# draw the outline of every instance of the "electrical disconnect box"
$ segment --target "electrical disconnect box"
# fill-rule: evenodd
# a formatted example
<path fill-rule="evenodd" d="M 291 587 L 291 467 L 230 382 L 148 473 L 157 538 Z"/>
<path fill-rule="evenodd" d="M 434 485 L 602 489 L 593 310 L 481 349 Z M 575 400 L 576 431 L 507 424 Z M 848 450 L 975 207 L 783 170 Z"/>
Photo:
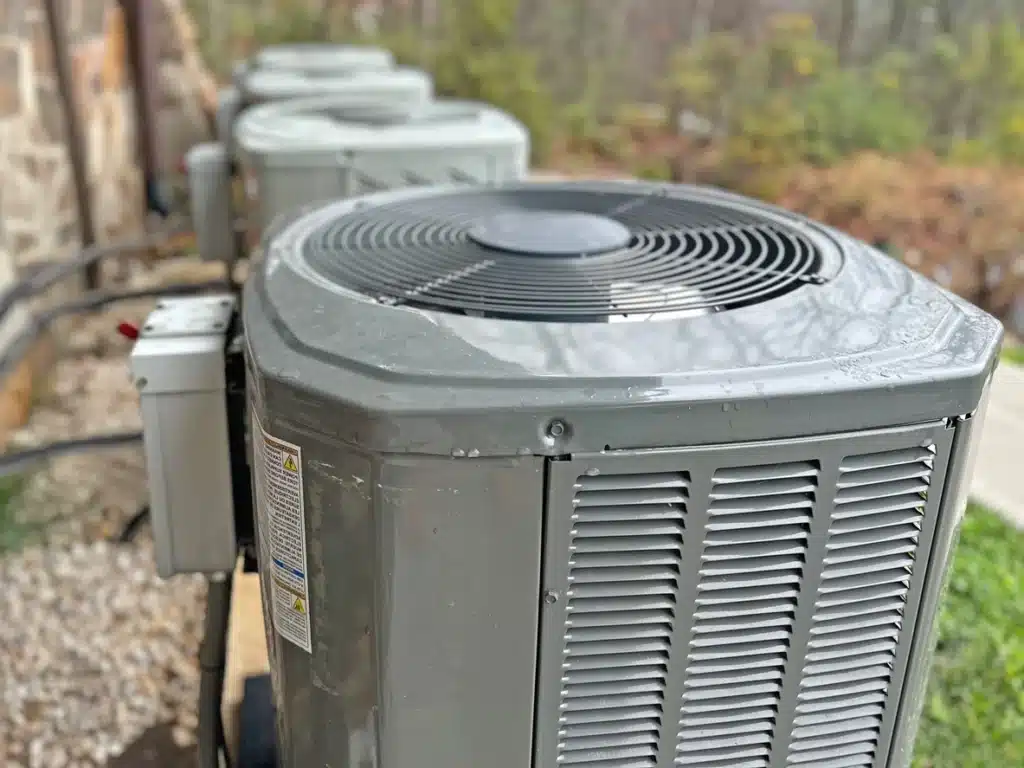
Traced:
<path fill-rule="evenodd" d="M 149 478 L 151 514 L 158 572 L 163 578 L 179 573 L 213 573 L 233 569 L 238 551 L 233 511 L 232 478 L 228 428 L 228 406 L 225 366 L 226 347 L 236 301 L 232 295 L 169 298 L 161 301 L 147 319 L 130 356 L 131 372 L 140 394 L 146 464 Z"/>

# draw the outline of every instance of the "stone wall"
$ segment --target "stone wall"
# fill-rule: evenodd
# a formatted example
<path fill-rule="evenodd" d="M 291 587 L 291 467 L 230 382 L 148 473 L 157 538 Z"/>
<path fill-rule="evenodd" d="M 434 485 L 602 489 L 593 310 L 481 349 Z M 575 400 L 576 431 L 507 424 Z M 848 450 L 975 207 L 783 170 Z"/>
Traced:
<path fill-rule="evenodd" d="M 54 72 L 54 61 L 41 0 L 0 0 L 0 289 L 33 262 L 64 258 L 78 247 L 77 210 L 67 147 L 65 118 Z M 66 21 L 74 89 L 86 144 L 95 228 L 101 240 L 117 239 L 139 231 L 144 223 L 140 174 L 136 162 L 134 115 L 130 74 L 126 66 L 123 18 L 117 0 L 59 0 Z M 150 0 L 155 4 L 160 57 L 158 92 L 161 166 L 173 173 L 186 148 L 210 135 L 208 111 L 215 97 L 215 84 L 200 60 L 194 29 L 181 0 Z M 0 352 L 11 332 L 10 321 L 0 328 Z M 0 402 L 0 436 L 6 419 Z"/>
<path fill-rule="evenodd" d="M 5 221 L 6 245 L 18 266 L 59 256 L 75 245 L 77 214 L 65 138 L 64 115 L 56 82 L 43 8 L 40 0 L 3 0 L 0 4 L 0 177 L 3 181 L 0 216 Z M 86 141 L 96 229 L 102 238 L 120 237 L 138 228 L 142 222 L 140 179 L 136 165 L 131 82 L 124 61 L 124 33 L 121 12 L 115 0 L 64 0 L 74 87 Z M 170 171 L 188 145 L 207 136 L 209 129 L 204 109 L 214 87 L 197 54 L 194 30 L 179 0 L 155 0 L 159 25 L 155 38 L 161 43 L 159 83 L 162 164 Z"/>

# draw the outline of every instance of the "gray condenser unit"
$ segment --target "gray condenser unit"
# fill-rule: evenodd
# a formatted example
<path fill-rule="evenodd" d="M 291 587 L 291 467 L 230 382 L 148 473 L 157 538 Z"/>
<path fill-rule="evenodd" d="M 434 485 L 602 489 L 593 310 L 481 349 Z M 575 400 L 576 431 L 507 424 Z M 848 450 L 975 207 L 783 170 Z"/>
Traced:
<path fill-rule="evenodd" d="M 254 90 L 250 95 L 255 102 L 276 102 L 257 108 L 257 118 L 247 123 L 248 128 L 239 128 L 241 99 L 233 108 L 224 100 L 235 97 L 223 94 L 218 119 L 219 140 L 192 148 L 186 159 L 189 182 L 192 219 L 202 258 L 214 261 L 230 260 L 234 248 L 232 231 L 234 214 L 231 178 L 235 166 L 239 130 L 244 138 L 256 132 L 259 136 L 264 114 L 278 115 L 276 126 L 289 114 L 302 115 L 302 107 L 276 106 L 277 102 L 301 95 L 319 94 L 335 111 L 363 109 L 397 110 L 404 113 L 424 108 L 433 99 L 433 84 L 429 76 L 415 69 L 397 69 L 389 71 L 368 71 L 317 78 L 284 70 L 259 70 L 243 75 Z M 288 128 L 279 129 L 280 134 L 288 136 Z"/>
<path fill-rule="evenodd" d="M 240 118 L 235 131 L 240 169 L 245 183 L 248 209 L 247 220 L 253 246 L 266 227 L 278 216 L 304 205 L 394 188 L 438 184 L 495 184 L 523 179 L 529 164 L 529 134 L 522 124 L 502 110 L 478 102 L 438 101 L 417 104 L 380 102 L 371 106 L 356 104 L 350 99 L 332 96 L 276 102 L 252 108 Z"/>
<path fill-rule="evenodd" d="M 230 143 L 230 127 L 237 115 L 248 103 L 299 94 L 292 92 L 297 88 L 301 91 L 311 80 L 336 79 L 362 73 L 380 73 L 395 69 L 394 55 L 389 51 L 380 47 L 324 43 L 293 43 L 266 46 L 246 61 L 239 61 L 233 69 L 232 85 L 222 89 L 218 95 L 217 119 L 218 139 L 225 144 Z M 270 73 L 267 77 L 256 73 Z"/>
<path fill-rule="evenodd" d="M 259 50 L 251 59 L 250 66 L 254 69 L 268 69 L 301 72 L 310 74 L 381 71 L 393 69 L 395 65 L 394 55 L 386 49 L 374 46 L 370 46 L 330 43 L 305 42 L 269 45 Z"/>
<path fill-rule="evenodd" d="M 434 188 L 397 191 L 324 205 L 274 228 L 243 300 L 257 529 L 282 766 L 322 765 L 385 768 L 767 768 L 784 766 L 906 768 L 931 660 L 937 605 L 965 507 L 972 454 L 1002 334 L 997 321 L 857 240 L 777 209 L 707 189 L 633 183 L 523 184 L 494 188 Z"/>

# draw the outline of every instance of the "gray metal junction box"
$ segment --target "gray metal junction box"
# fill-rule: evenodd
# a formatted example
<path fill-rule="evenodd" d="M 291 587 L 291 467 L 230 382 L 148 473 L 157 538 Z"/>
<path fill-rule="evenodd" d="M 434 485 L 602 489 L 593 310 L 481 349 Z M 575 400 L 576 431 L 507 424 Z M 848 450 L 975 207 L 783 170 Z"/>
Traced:
<path fill-rule="evenodd" d="M 764 768 L 785 766 L 903 768 L 908 765 L 930 663 L 937 605 L 964 510 L 972 455 L 1001 338 L 997 321 L 864 244 L 788 213 L 708 189 L 634 183 L 576 183 L 406 190 L 328 204 L 280 226 L 263 244 L 263 257 L 243 299 L 262 575 L 282 766 L 349 768 Z"/>

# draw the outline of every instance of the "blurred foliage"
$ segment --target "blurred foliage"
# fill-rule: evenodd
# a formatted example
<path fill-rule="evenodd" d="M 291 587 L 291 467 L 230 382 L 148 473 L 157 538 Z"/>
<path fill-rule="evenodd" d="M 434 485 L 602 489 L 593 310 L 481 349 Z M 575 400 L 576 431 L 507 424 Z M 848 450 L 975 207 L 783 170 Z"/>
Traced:
<path fill-rule="evenodd" d="M 1024 277 L 1024 178 L 1007 172 L 1024 161 L 1024 37 L 1017 16 L 960 11 L 955 25 L 889 25 L 899 7 L 921 18 L 927 2 L 869 8 L 860 2 L 857 22 L 837 31 L 838 3 L 804 3 L 814 12 L 770 15 L 751 9 L 765 4 L 737 0 L 729 7 L 756 15 L 755 24 L 723 25 L 725 5 L 713 24 L 700 25 L 662 4 L 587 0 L 383 0 L 367 15 L 372 3 L 328 0 L 187 0 L 194 9 L 204 52 L 222 75 L 230 71 L 231 63 L 267 43 L 300 40 L 375 42 L 393 50 L 400 62 L 431 72 L 439 96 L 487 101 L 517 116 L 531 133 L 534 163 L 556 170 L 719 185 L 783 204 L 872 242 L 888 242 L 906 263 L 1004 318 L 1011 317 Z M 992 273 L 1000 275 L 996 288 L 987 284 Z"/>
<path fill-rule="evenodd" d="M 558 121 L 553 99 L 540 77 L 537 56 L 518 41 L 518 23 L 519 0 L 449 0 L 443 7 L 439 27 L 428 36 L 407 31 L 383 35 L 378 42 L 394 51 L 399 62 L 423 68 L 432 74 L 438 96 L 487 102 L 516 116 L 530 131 L 533 160 L 542 163 L 547 157 Z"/>
<path fill-rule="evenodd" d="M 914 51 L 893 50 L 855 67 L 841 67 L 834 48 L 822 41 L 810 16 L 785 15 L 777 17 L 753 44 L 729 33 L 718 33 L 678 52 L 673 59 L 667 85 L 672 104 L 708 117 L 722 141 L 724 170 L 735 175 L 747 191 L 760 194 L 778 189 L 783 182 L 766 178 L 799 162 L 828 165 L 863 150 L 899 155 L 924 147 L 957 162 L 1024 161 L 1024 38 L 1018 24 L 979 24 L 959 39 L 939 34 Z"/>
<path fill-rule="evenodd" d="M 1024 346 L 1006 346 L 1002 351 L 1001 356 L 1002 360 L 1006 363 L 1024 367 Z"/>

